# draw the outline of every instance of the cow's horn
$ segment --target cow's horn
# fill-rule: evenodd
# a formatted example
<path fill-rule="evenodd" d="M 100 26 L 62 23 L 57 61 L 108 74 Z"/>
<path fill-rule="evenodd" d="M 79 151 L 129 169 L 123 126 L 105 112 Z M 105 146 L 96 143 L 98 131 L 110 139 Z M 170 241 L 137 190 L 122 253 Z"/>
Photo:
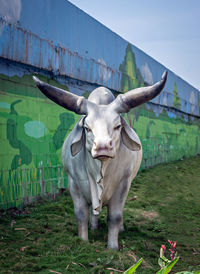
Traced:
<path fill-rule="evenodd" d="M 118 96 L 111 104 L 114 109 L 119 113 L 121 113 L 128 112 L 130 109 L 142 104 L 151 100 L 155 97 L 161 92 L 165 85 L 167 78 L 167 71 L 165 71 L 162 76 L 161 80 L 155 84 L 151 86 L 138 88 L 137 89 L 131 90 L 124 94 Z"/>
<path fill-rule="evenodd" d="M 37 77 L 33 76 L 34 81 L 36 82 L 37 86 L 42 92 L 43 94 L 53 101 L 61 106 L 78 114 L 87 114 L 87 101 L 84 97 L 76 95 L 61 89 L 54 86 L 52 86 L 39 80 Z"/>

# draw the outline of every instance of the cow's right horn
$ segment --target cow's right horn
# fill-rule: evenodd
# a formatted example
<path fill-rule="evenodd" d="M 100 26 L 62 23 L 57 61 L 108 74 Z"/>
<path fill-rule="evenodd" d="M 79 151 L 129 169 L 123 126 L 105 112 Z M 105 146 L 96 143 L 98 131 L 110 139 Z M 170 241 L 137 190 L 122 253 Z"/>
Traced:
<path fill-rule="evenodd" d="M 86 99 L 84 97 L 75 95 L 76 94 L 71 93 L 59 88 L 50 85 L 39 80 L 37 77 L 33 76 L 34 81 L 36 82 L 37 86 L 42 92 L 42 93 L 46 96 L 51 100 L 63 107 L 74 112 L 78 114 L 87 114 L 87 107 L 88 103 Z"/>
<path fill-rule="evenodd" d="M 132 108 L 149 101 L 156 97 L 162 90 L 164 88 L 167 78 L 167 72 L 166 70 L 163 74 L 163 75 L 161 80 L 155 84 L 151 86 L 143 87 L 128 91 L 127 93 L 120 95 L 111 103 L 112 107 L 113 108 L 119 113 L 123 113 L 127 112 Z"/>

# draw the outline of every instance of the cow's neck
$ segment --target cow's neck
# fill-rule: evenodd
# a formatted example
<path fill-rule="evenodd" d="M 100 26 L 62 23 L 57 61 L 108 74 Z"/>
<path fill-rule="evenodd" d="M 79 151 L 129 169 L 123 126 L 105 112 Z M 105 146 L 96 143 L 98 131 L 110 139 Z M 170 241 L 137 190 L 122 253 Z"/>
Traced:
<path fill-rule="evenodd" d="M 100 198 L 102 194 L 103 189 L 101 185 L 99 184 L 102 178 L 102 176 L 101 172 L 102 166 L 101 161 L 92 158 L 91 154 L 86 148 L 85 153 L 86 169 L 88 176 L 90 186 L 91 200 L 93 210 L 93 214 L 96 215 L 98 215 L 101 210 L 100 207 Z"/>
<path fill-rule="evenodd" d="M 120 142 L 120 145 L 115 157 L 115 158 L 109 160 L 102 163 L 102 167 L 101 170 L 102 174 L 102 178 L 99 184 L 101 185 L 103 190 L 100 199 L 100 207 L 107 203 L 110 198 L 111 198 L 113 193 L 116 189 L 121 181 L 123 174 L 121 171 L 121 166 L 123 166 L 123 161 L 125 160 L 126 154 L 126 150 L 127 150 L 124 145 Z"/>
<path fill-rule="evenodd" d="M 106 186 L 108 183 L 108 177 L 110 177 L 111 176 L 110 171 L 114 169 L 115 169 L 115 165 L 118 163 L 118 159 L 120 151 L 117 151 L 114 159 L 107 159 L 106 161 L 102 161 L 95 159 L 92 158 L 91 153 L 86 150 L 86 158 L 85 156 L 86 162 L 86 167 L 90 184 L 91 200 L 92 205 L 93 209 L 93 212 L 95 215 L 100 213 L 103 203 L 104 197 L 104 193 L 107 188 Z M 111 177 L 109 180 L 110 181 Z"/>
<path fill-rule="evenodd" d="M 116 152 L 115 157 L 116 158 L 110 158 L 105 161 L 102 161 L 101 171 L 101 175 L 103 179 L 107 174 L 109 172 L 110 168 L 117 164 L 119 160 L 119 156 L 121 152 L 122 148 L 121 141 L 120 139 L 120 143 L 119 147 Z"/>

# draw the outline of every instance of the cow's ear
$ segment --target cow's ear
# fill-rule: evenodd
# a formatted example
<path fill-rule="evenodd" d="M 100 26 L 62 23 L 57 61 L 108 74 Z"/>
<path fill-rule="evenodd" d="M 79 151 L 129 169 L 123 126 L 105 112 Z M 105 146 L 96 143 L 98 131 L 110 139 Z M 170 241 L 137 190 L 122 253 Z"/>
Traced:
<path fill-rule="evenodd" d="M 74 156 L 80 152 L 84 144 L 85 136 L 83 126 L 84 117 L 82 117 L 79 121 L 74 129 L 74 136 L 73 143 L 71 145 L 71 152 L 72 156 Z"/>
<path fill-rule="evenodd" d="M 123 144 L 129 149 L 133 151 L 137 151 L 141 150 L 141 144 L 139 138 L 133 129 L 130 127 L 129 126 L 123 117 L 121 115 L 121 120 L 122 128 L 121 133 Z"/>

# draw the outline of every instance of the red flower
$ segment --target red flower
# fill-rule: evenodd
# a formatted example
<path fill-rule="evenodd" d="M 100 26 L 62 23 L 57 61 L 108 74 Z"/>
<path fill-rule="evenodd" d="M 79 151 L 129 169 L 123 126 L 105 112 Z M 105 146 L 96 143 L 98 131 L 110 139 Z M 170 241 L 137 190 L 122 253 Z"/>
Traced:
<path fill-rule="evenodd" d="M 173 261 L 175 253 L 175 249 L 177 242 L 178 241 L 172 241 L 168 240 L 169 244 L 171 245 L 171 249 L 168 250 L 171 252 L 170 256 Z"/>
<path fill-rule="evenodd" d="M 174 249 L 175 249 L 177 242 L 178 241 L 172 241 L 168 240 L 169 244 L 170 243 L 172 251 Z"/>
<path fill-rule="evenodd" d="M 165 245 L 161 245 L 160 252 L 160 257 L 161 259 L 164 255 L 166 249 Z"/>
<path fill-rule="evenodd" d="M 161 249 L 163 250 L 163 255 L 165 253 L 166 247 L 165 245 L 161 245 Z"/>

